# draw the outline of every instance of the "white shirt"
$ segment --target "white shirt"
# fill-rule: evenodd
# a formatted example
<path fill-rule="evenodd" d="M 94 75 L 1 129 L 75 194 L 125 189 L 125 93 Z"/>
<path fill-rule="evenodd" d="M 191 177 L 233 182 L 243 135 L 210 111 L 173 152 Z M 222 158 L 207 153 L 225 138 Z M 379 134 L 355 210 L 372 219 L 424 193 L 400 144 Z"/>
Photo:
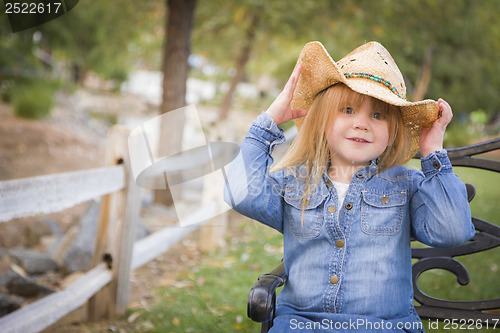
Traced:
<path fill-rule="evenodd" d="M 333 181 L 334 182 L 332 182 L 337 192 L 338 198 L 338 203 L 339 207 L 342 207 L 349 185 L 349 184 L 342 183 Z M 339 213 L 340 212 L 340 208 L 336 211 Z"/>

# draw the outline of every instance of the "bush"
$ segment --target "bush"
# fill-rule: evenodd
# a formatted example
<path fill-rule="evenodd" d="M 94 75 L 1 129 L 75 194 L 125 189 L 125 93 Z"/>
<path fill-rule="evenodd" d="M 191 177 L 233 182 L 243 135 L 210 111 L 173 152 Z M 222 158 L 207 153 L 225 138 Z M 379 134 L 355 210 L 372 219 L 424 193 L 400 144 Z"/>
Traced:
<path fill-rule="evenodd" d="M 15 114 L 20 117 L 35 119 L 43 118 L 50 114 L 51 109 L 54 104 L 54 96 L 56 89 L 56 84 L 52 82 L 45 82 L 41 80 L 32 80 L 32 81 L 20 83 L 11 88 L 11 96 Z"/>
<path fill-rule="evenodd" d="M 448 148 L 459 147 L 469 145 L 475 137 L 475 134 L 472 129 L 467 123 L 463 122 L 457 122 L 449 125 L 446 130 L 444 138 L 443 147 Z"/>
<path fill-rule="evenodd" d="M 4 80 L 0 82 L 0 99 L 2 102 L 9 103 L 11 102 L 11 93 L 12 81 L 10 80 Z"/>

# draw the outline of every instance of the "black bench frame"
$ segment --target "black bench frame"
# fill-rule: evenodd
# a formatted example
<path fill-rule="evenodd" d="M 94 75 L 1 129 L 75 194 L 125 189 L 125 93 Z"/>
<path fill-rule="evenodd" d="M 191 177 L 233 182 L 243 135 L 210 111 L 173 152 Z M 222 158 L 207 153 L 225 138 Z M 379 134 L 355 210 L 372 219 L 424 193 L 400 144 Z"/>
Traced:
<path fill-rule="evenodd" d="M 412 248 L 412 258 L 419 260 L 412 265 L 412 278 L 415 300 L 422 305 L 415 307 L 420 317 L 424 319 L 435 319 L 442 320 L 446 319 L 469 320 L 487 320 L 491 323 L 500 320 L 500 298 L 474 301 L 454 301 L 435 298 L 428 295 L 421 291 L 418 285 L 418 278 L 424 272 L 431 269 L 444 269 L 454 274 L 459 284 L 464 285 L 468 284 L 470 280 L 469 274 L 464 265 L 454 258 L 495 248 L 500 246 L 500 227 L 472 216 L 472 221 L 476 229 L 476 233 L 472 240 L 461 246 L 447 249 L 435 248 Z M 269 273 L 261 276 L 251 289 L 249 296 L 247 310 L 248 317 L 257 322 L 263 323 L 261 332 L 266 332 L 271 328 L 275 314 L 276 298 L 276 289 L 282 286 L 287 279 L 283 262 Z M 470 146 L 448 149 L 448 155 L 453 166 L 461 166 L 487 170 L 500 173 L 500 161 L 476 158 L 472 156 L 500 149 L 500 138 Z M 469 202 L 474 198 L 476 192 L 473 184 L 466 184 Z M 500 323 L 496 326 L 500 327 Z"/>

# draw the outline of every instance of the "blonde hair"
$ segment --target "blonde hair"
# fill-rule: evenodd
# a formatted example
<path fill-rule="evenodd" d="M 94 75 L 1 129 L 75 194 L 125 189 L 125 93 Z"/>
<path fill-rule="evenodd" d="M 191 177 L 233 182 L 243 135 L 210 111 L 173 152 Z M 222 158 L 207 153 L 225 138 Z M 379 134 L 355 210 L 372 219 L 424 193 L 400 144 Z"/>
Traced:
<path fill-rule="evenodd" d="M 403 123 L 399 108 L 366 95 L 359 94 L 340 82 L 322 91 L 316 96 L 308 112 L 296 137 L 283 158 L 271 167 L 271 172 L 286 168 L 291 169 L 297 166 L 305 166 L 305 175 L 301 175 L 305 184 L 304 198 L 308 197 L 316 188 L 331 157 L 327 138 L 327 134 L 338 112 L 347 106 L 357 107 L 361 105 L 365 98 L 371 98 L 373 110 L 382 113 L 388 121 L 389 135 L 389 145 L 379 158 L 378 168 L 379 172 L 402 164 L 410 146 L 409 132 Z"/>

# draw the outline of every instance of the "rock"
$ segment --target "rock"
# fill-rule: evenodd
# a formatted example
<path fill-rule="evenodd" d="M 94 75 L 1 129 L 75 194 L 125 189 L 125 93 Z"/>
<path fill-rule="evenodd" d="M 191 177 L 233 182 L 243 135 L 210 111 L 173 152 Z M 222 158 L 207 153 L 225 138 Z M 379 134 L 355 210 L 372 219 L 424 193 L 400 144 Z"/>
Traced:
<path fill-rule="evenodd" d="M 9 271 L 10 267 L 10 261 L 4 261 L 6 262 L 1 261 L 0 264 L 0 276 L 5 273 Z"/>
<path fill-rule="evenodd" d="M 0 223 L 0 247 L 7 248 L 25 247 L 30 248 L 38 246 L 43 237 L 51 235 L 55 235 L 60 238 L 62 237 L 62 233 L 55 221 L 46 217 L 38 218 L 33 217 L 29 218 L 20 218 L 4 223 Z"/>
<path fill-rule="evenodd" d="M 71 273 L 79 271 L 86 271 L 91 268 L 92 260 L 92 252 L 87 248 L 79 246 L 74 246 L 70 248 L 65 254 L 63 263 L 65 268 L 65 273 Z"/>
<path fill-rule="evenodd" d="M 55 222 L 46 218 L 42 218 L 44 219 L 38 221 L 34 221 L 26 226 L 25 230 L 26 240 L 26 247 L 30 248 L 36 246 L 40 243 L 40 239 L 44 236 L 49 235 L 53 233 L 51 226 L 56 225 Z"/>
<path fill-rule="evenodd" d="M 12 248 L 18 246 L 26 246 L 25 232 L 26 224 L 22 219 L 17 219 L 11 221 L 0 224 L 0 247 L 8 248 Z"/>
<path fill-rule="evenodd" d="M 7 289 L 11 295 L 12 294 L 18 295 L 24 297 L 31 297 L 44 296 L 55 291 L 43 285 L 38 284 L 34 278 L 28 277 L 24 277 L 20 275 L 16 274 L 10 280 L 7 284 Z"/>
<path fill-rule="evenodd" d="M 62 266 L 65 272 L 69 274 L 74 272 L 83 271 L 88 271 L 91 267 L 93 254 L 95 246 L 95 242 L 100 204 L 94 200 L 80 220 L 79 226 L 70 229 L 61 241 L 57 249 L 52 253 L 52 257 Z M 149 234 L 149 230 L 139 222 L 136 231 L 136 240 L 144 237 Z"/>
<path fill-rule="evenodd" d="M 5 315 L 18 309 L 22 306 L 22 300 L 17 297 L 12 295 L 0 294 L 0 317 Z"/>
<path fill-rule="evenodd" d="M 68 230 L 64 236 L 54 247 L 50 252 L 53 259 L 58 263 L 59 267 L 62 267 L 65 271 L 64 262 L 64 258 L 65 254 L 72 245 L 78 234 L 79 230 L 79 226 L 73 226 Z"/>
<path fill-rule="evenodd" d="M 16 263 L 11 263 L 9 269 L 13 271 L 15 273 L 21 276 L 25 277 L 29 276 L 28 275 L 25 270 L 21 267 L 15 264 Z"/>
<path fill-rule="evenodd" d="M 2 293 L 6 293 L 7 291 L 7 285 L 10 280 L 16 275 L 18 275 L 11 269 L 9 264 L 6 264 L 2 263 L 0 271 L 0 292 Z"/>
<path fill-rule="evenodd" d="M 11 249 L 9 252 L 13 262 L 14 262 L 20 266 L 29 274 L 42 274 L 51 271 L 58 271 L 58 265 L 49 255 L 32 250 L 20 248 L 18 249 Z"/>
<path fill-rule="evenodd" d="M 44 217 L 42 218 L 21 218 L 0 224 L 0 247 L 9 248 L 22 247 L 26 247 L 30 248 L 39 245 L 41 237 L 53 234 L 61 235 L 61 232 L 54 220 Z"/>
<path fill-rule="evenodd" d="M 79 230 L 72 243 L 63 254 L 63 262 L 66 273 L 72 273 L 78 271 L 86 271 L 91 268 L 92 258 L 95 245 L 95 236 L 97 228 L 97 224 L 99 213 L 99 203 L 94 201 L 88 208 L 80 220 L 80 225 Z"/>
<path fill-rule="evenodd" d="M 2 263 L 0 278 L 0 294 L 9 292 L 8 293 L 26 297 L 35 297 L 45 295 L 54 292 L 54 290 L 38 282 L 34 277 L 29 277 L 22 267 L 18 266 L 14 263 L 10 263 L 10 267 L 6 267 L 6 263 Z M 54 274 L 45 274 L 39 278 L 46 283 L 50 282 L 54 285 L 57 278 Z"/>
<path fill-rule="evenodd" d="M 40 237 L 40 247 L 37 247 L 42 251 L 51 254 L 57 246 L 60 239 L 55 235 L 49 235 L 45 236 Z"/>
<path fill-rule="evenodd" d="M 150 233 L 149 229 L 141 223 L 141 218 L 138 222 L 136 229 L 135 241 L 137 241 L 149 235 Z"/>

